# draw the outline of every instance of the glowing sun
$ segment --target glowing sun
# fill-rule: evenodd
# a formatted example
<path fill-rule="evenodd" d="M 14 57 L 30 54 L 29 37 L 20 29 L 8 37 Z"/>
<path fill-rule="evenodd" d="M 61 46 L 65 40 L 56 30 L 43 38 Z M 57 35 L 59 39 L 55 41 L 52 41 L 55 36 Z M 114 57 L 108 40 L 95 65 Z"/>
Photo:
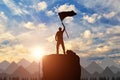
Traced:
<path fill-rule="evenodd" d="M 43 48 L 39 47 L 33 47 L 31 50 L 32 56 L 36 58 L 37 60 L 41 59 L 44 55 L 44 51 Z"/>

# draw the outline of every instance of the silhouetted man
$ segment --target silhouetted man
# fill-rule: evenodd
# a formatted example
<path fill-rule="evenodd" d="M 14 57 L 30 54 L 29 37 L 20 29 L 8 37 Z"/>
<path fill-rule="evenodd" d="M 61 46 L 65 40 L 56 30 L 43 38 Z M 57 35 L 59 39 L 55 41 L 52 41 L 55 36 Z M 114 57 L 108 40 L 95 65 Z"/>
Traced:
<path fill-rule="evenodd" d="M 57 41 L 56 49 L 58 55 L 59 53 L 59 48 L 60 44 L 61 44 L 63 51 L 64 55 L 65 53 L 65 48 L 63 38 L 63 34 L 65 30 L 65 27 L 63 23 L 62 22 L 63 27 L 63 31 L 61 27 L 59 27 L 59 32 L 58 30 L 55 36 L 55 40 Z"/>

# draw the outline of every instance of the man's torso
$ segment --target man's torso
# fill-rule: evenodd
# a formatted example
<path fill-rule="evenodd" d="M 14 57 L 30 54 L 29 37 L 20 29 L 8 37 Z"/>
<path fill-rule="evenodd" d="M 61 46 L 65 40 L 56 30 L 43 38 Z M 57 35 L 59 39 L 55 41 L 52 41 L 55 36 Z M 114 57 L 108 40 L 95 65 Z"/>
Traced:
<path fill-rule="evenodd" d="M 57 38 L 58 42 L 62 42 L 63 40 L 63 31 L 58 31 L 57 34 Z"/>

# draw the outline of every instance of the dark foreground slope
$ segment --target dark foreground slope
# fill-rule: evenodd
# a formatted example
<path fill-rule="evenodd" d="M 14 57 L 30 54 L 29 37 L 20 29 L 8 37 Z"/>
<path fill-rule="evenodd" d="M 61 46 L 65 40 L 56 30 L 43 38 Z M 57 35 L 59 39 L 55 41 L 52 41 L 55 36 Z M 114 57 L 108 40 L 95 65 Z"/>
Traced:
<path fill-rule="evenodd" d="M 48 55 L 43 58 L 43 80 L 80 80 L 81 70 L 80 66 L 79 62 L 80 64 L 79 57 L 77 55 L 73 54 L 68 54 L 64 55 L 62 54 L 56 55 L 58 54 L 54 54 L 52 55 Z"/>

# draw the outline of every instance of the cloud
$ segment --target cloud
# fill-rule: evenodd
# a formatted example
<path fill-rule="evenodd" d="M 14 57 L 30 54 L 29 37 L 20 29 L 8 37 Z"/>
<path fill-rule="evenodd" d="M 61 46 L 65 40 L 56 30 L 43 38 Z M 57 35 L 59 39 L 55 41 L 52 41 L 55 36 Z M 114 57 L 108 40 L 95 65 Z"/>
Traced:
<path fill-rule="evenodd" d="M 112 12 L 114 11 L 111 12 L 107 14 L 103 14 L 104 17 L 108 19 L 114 17 L 116 14 L 116 12 Z"/>
<path fill-rule="evenodd" d="M 90 1 L 85 0 L 83 1 L 79 0 L 78 3 L 85 4 L 83 5 L 89 8 L 93 8 L 97 5 L 101 4 L 101 6 L 107 6 L 109 4 L 110 0 L 103 0 L 105 1 L 95 0 L 96 1 L 88 0 Z M 107 3 L 106 5 L 104 4 Z"/>
<path fill-rule="evenodd" d="M 7 20 L 7 18 L 4 13 L 5 12 L 0 12 L 0 17 L 4 19 L 5 20 Z"/>
<path fill-rule="evenodd" d="M 83 34 L 84 39 L 85 38 L 89 38 L 88 39 L 92 37 L 92 34 L 90 30 L 85 30 Z"/>
<path fill-rule="evenodd" d="M 7 40 L 8 41 L 14 41 L 16 39 L 15 36 L 14 36 L 9 32 L 3 32 L 0 37 L 0 43 L 2 43 L 2 42 Z"/>
<path fill-rule="evenodd" d="M 113 48 L 120 48 L 120 36 L 119 38 L 120 34 L 110 34 L 105 36 L 109 36 L 105 39 L 107 40 L 106 43 L 107 44 L 108 44 Z"/>
<path fill-rule="evenodd" d="M 0 25 L 0 34 L 1 34 L 5 31 L 5 27 L 1 24 Z"/>
<path fill-rule="evenodd" d="M 32 31 L 28 31 L 20 34 L 16 37 L 19 39 L 20 43 L 21 43 L 28 47 L 28 48 L 35 45 L 44 44 L 45 42 L 45 36 L 44 38 L 45 34 L 46 33 L 42 33 L 45 31 L 33 30 Z"/>
<path fill-rule="evenodd" d="M 100 53 L 104 53 L 110 50 L 111 48 L 108 46 L 103 46 L 101 47 L 97 47 L 95 50 L 95 52 Z"/>
<path fill-rule="evenodd" d="M 47 3 L 44 1 L 40 2 L 37 4 L 37 9 L 38 11 L 42 11 L 46 9 L 47 7 Z"/>
<path fill-rule="evenodd" d="M 13 11 L 13 14 L 18 15 L 24 14 L 28 14 L 28 10 L 27 12 L 26 10 L 22 8 L 22 10 L 18 5 L 17 6 L 13 0 L 9 1 L 11 0 L 3 0 L 4 4 L 11 10 L 12 13 Z"/>
<path fill-rule="evenodd" d="M 86 58 L 93 56 L 93 57 L 99 55 L 99 56 L 103 56 L 106 57 L 106 54 L 111 51 L 111 49 L 115 48 L 116 46 L 116 48 L 120 47 L 119 44 L 119 36 L 115 35 L 120 33 L 120 31 L 119 26 L 114 27 L 116 26 L 108 28 L 98 27 L 95 29 L 95 33 L 93 29 L 92 31 L 90 30 L 84 30 L 84 32 L 80 34 L 80 37 L 75 37 L 77 38 L 72 39 L 69 41 L 65 41 L 66 48 L 69 49 L 76 51 L 80 57 L 88 57 Z M 97 40 L 95 39 L 97 42 L 97 44 L 93 41 L 95 37 L 99 37 Z M 99 40 L 104 40 L 104 42 L 99 42 Z M 106 31 L 105 33 L 103 30 L 103 29 Z M 114 34 L 115 34 L 114 36 L 110 36 Z"/>
<path fill-rule="evenodd" d="M 0 53 L 11 54 L 17 54 L 15 53 L 20 54 L 24 54 L 28 53 L 28 50 L 21 44 L 17 44 L 12 46 L 7 46 L 0 48 Z"/>
<path fill-rule="evenodd" d="M 39 30 L 46 30 L 47 28 L 46 24 L 42 23 L 40 23 L 40 25 L 39 23 L 37 27 L 38 29 Z"/>
<path fill-rule="evenodd" d="M 88 50 L 80 51 L 82 52 L 78 51 L 80 53 L 78 55 L 81 57 L 85 57 L 90 58 L 91 57 L 95 58 L 96 56 L 99 57 L 106 57 L 107 53 L 108 52 L 112 49 L 111 48 L 110 46 L 103 45 L 105 46 L 93 46 L 95 47 L 91 46 Z M 98 57 L 96 60 L 99 59 Z"/>
<path fill-rule="evenodd" d="M 113 6 L 115 11 L 119 13 L 120 12 L 120 8 L 119 10 L 120 6 L 118 9 L 118 4 L 119 6 L 120 2 L 119 0 L 113 1 L 115 0 L 112 0 L 112 3 L 111 3 Z"/>
<path fill-rule="evenodd" d="M 89 23 L 94 23 L 101 18 L 101 16 L 97 14 L 94 14 L 90 16 L 86 15 L 83 16 L 83 20 L 85 20 Z"/>
<path fill-rule="evenodd" d="M 46 24 L 44 23 L 35 24 L 34 22 L 26 22 L 28 23 L 24 23 L 20 24 L 24 26 L 23 27 L 29 30 L 46 30 L 47 28 Z"/>
<path fill-rule="evenodd" d="M 26 54 L 28 52 L 26 47 L 22 44 L 20 44 L 19 39 L 18 41 L 17 35 L 13 35 L 13 32 L 5 30 L 7 29 L 5 28 L 3 28 L 2 32 L 0 34 L 1 34 L 0 37 L 0 54 L 2 54 L 2 56 L 8 59 L 9 57 L 9 60 L 11 56 L 13 56 L 18 57 L 16 56 L 14 55 L 22 54 Z M 0 26 L 0 28 L 3 27 L 5 26 Z M 5 57 L 6 55 L 8 56 L 6 57 Z"/>
<path fill-rule="evenodd" d="M 26 22 L 28 23 L 23 23 L 23 27 L 27 28 L 25 29 L 30 29 L 31 30 L 35 29 L 35 26 L 33 22 Z"/>
<path fill-rule="evenodd" d="M 85 7 L 90 8 L 95 10 L 99 13 L 107 12 L 108 11 L 114 11 L 118 13 L 120 12 L 120 8 L 119 10 L 120 7 L 118 7 L 120 3 L 120 1 L 119 0 L 113 1 L 115 0 L 103 0 L 105 1 L 97 0 L 94 1 L 92 0 L 87 1 L 89 0 L 78 0 L 77 2 L 80 4 L 84 5 Z M 98 6 L 99 6 L 99 7 L 98 8 Z M 100 11 L 101 11 L 102 12 L 100 12 Z"/>
<path fill-rule="evenodd" d="M 13 46 L 15 52 L 22 54 L 28 54 L 29 52 L 27 48 L 21 44 L 16 44 L 18 45 Z"/>
<path fill-rule="evenodd" d="M 55 13 L 54 12 L 50 10 L 51 11 L 48 11 L 46 12 L 47 16 L 53 16 Z"/>
<path fill-rule="evenodd" d="M 1 24 L 5 24 L 6 23 L 8 19 L 4 12 L 0 12 L 0 22 Z"/>
<path fill-rule="evenodd" d="M 120 64 L 120 60 L 119 59 L 115 61 L 118 62 L 116 63 Z"/>
<path fill-rule="evenodd" d="M 102 4 L 100 6 L 101 8 L 101 6 L 106 7 L 112 4 L 113 2 L 113 4 L 117 2 L 114 2 L 114 0 L 106 0 L 102 1 L 98 0 L 94 1 L 90 0 L 89 1 L 85 0 L 83 1 L 77 1 L 80 3 L 85 5 L 86 7 L 93 8 L 97 5 Z M 117 1 L 119 0 L 115 0 Z"/>
<path fill-rule="evenodd" d="M 118 26 L 120 25 L 109 28 L 106 29 L 106 33 L 109 34 L 115 34 L 120 33 L 120 26 Z"/>
<path fill-rule="evenodd" d="M 68 41 L 65 41 L 66 47 L 68 49 L 74 50 L 77 51 L 84 51 L 88 50 L 91 46 L 93 42 L 92 35 L 92 34 L 89 30 L 85 30 L 82 34 L 81 37 L 77 37 Z"/>
<path fill-rule="evenodd" d="M 112 55 L 108 53 L 111 53 L 116 54 L 116 52 L 113 52 L 113 49 L 117 49 L 120 48 L 120 44 L 119 46 L 120 41 L 118 40 L 120 40 L 119 35 L 120 35 L 119 32 L 120 34 L 118 27 L 120 26 L 116 26 L 108 28 L 104 31 L 107 31 L 99 34 L 98 33 L 100 32 L 96 33 L 92 33 L 93 37 L 92 35 L 92 38 L 100 37 L 96 40 L 97 42 L 97 43 L 96 45 L 93 41 L 93 43 L 89 49 L 87 50 L 85 50 L 85 52 L 83 54 L 85 53 L 89 55 L 86 57 L 94 56 L 92 57 L 99 55 L 100 56 L 104 56 L 105 57 L 107 56 L 105 55 L 110 56 Z M 104 40 L 104 42 L 99 42 L 99 40 Z M 80 55 L 82 53 L 81 51 Z M 112 56 L 114 56 L 113 54 Z"/>
<path fill-rule="evenodd" d="M 69 24 L 70 23 L 75 19 L 72 17 L 66 17 L 64 21 L 64 22 Z"/>
<path fill-rule="evenodd" d="M 55 35 L 53 35 L 51 36 L 46 39 L 50 42 L 54 42 L 55 40 Z"/>
<path fill-rule="evenodd" d="M 120 26 L 113 26 L 115 27 L 108 28 L 106 31 L 106 38 L 105 36 L 106 40 L 106 44 L 110 45 L 113 49 L 116 48 L 120 48 Z"/>
<path fill-rule="evenodd" d="M 65 5 L 62 5 L 55 9 L 57 10 L 54 11 L 58 12 L 67 11 L 71 11 L 72 10 L 76 12 L 76 10 L 75 5 L 70 4 L 72 5 L 67 4 L 63 4 Z"/>
<path fill-rule="evenodd" d="M 29 55 L 29 50 L 24 46 L 21 44 L 13 44 L 15 45 L 10 46 L 12 45 L 8 45 L 1 47 L 0 48 L 0 57 L 2 57 L 2 60 L 15 61 L 16 61 L 23 58 L 23 57 L 28 58 L 29 58 L 30 53 Z M 27 55 L 28 57 L 26 57 Z M 7 56 L 6 57 L 6 55 L 7 55 Z"/>
<path fill-rule="evenodd" d="M 9 30 L 8 31 L 5 23 L 2 24 L 0 24 L 0 45 L 2 46 L 3 45 L 7 45 L 11 42 L 15 42 L 16 38 L 13 34 L 13 32 Z"/>

